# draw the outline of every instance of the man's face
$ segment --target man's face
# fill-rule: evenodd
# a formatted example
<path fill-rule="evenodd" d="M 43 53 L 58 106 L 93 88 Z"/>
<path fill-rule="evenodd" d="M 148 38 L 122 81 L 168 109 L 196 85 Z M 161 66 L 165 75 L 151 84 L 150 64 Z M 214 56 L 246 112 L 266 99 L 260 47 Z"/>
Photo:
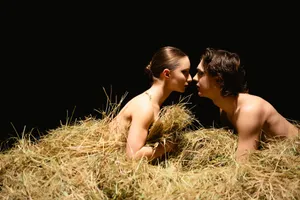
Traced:
<path fill-rule="evenodd" d="M 195 80 L 198 91 L 198 94 L 200 97 L 215 98 L 213 97 L 220 94 L 220 89 L 214 77 L 209 76 L 205 71 L 203 66 L 203 62 L 202 59 L 197 67 L 197 72 L 195 76 L 194 75 L 193 80 L 194 82 Z"/>

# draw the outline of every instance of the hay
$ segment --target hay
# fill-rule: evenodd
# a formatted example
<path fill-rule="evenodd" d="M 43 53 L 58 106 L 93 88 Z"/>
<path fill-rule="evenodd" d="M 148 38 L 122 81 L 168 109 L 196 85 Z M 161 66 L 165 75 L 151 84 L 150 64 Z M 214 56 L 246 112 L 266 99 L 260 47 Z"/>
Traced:
<path fill-rule="evenodd" d="M 187 106 L 187 102 L 181 102 L 171 105 L 165 106 L 162 108 L 159 114 L 158 120 L 155 121 L 149 130 L 149 133 L 147 137 L 147 144 L 152 145 L 158 145 L 158 143 L 164 144 L 168 142 L 176 143 L 180 143 L 183 138 L 184 133 L 193 129 L 196 128 L 199 123 L 191 111 Z"/>
<path fill-rule="evenodd" d="M 229 166 L 234 164 L 234 158 L 236 146 L 237 136 L 228 131 L 224 129 L 215 129 L 213 128 L 209 129 L 205 128 L 201 128 L 196 131 L 186 133 L 183 139 L 180 144 L 180 153 L 177 157 L 178 161 L 180 161 L 184 170 L 189 170 L 207 168 L 212 168 L 225 166 Z"/>
<path fill-rule="evenodd" d="M 145 159 L 135 161 L 127 160 L 124 153 L 123 144 L 116 135 L 109 132 L 109 120 L 106 116 L 102 119 L 89 118 L 75 123 L 62 126 L 50 131 L 38 141 L 33 141 L 28 137 L 20 138 L 14 147 L 0 154 L 0 199 L 30 199 L 34 200 L 65 199 L 160 199 L 239 199 L 300 199 L 300 138 L 274 141 L 263 145 L 263 149 L 250 153 L 249 162 L 242 164 L 236 163 L 234 157 L 237 141 L 237 136 L 223 129 L 210 129 L 198 128 L 194 130 L 188 128 L 195 117 L 181 104 L 166 107 L 160 114 L 160 124 L 153 124 L 148 142 L 161 141 L 168 139 L 178 142 L 179 146 L 177 152 L 167 159 L 165 163 L 151 164 Z"/>

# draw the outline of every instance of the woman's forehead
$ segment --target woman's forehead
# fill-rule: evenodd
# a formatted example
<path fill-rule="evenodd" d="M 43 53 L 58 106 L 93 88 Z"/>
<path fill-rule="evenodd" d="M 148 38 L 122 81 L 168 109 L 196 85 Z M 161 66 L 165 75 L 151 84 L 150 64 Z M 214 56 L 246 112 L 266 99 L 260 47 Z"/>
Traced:
<path fill-rule="evenodd" d="M 182 58 L 179 60 L 179 66 L 178 64 L 177 68 L 184 69 L 189 69 L 190 67 L 190 61 L 188 57 L 187 56 Z"/>

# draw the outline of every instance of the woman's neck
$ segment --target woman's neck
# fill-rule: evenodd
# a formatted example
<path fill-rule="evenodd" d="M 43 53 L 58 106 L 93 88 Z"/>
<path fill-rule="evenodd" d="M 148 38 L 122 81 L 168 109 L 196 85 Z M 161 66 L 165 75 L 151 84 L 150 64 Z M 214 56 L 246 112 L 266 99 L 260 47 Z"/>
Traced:
<path fill-rule="evenodd" d="M 153 84 L 146 92 L 149 96 L 150 97 L 152 102 L 161 106 L 163 103 L 168 97 L 171 93 L 173 91 L 166 90 L 164 86 L 163 82 L 154 82 Z"/>

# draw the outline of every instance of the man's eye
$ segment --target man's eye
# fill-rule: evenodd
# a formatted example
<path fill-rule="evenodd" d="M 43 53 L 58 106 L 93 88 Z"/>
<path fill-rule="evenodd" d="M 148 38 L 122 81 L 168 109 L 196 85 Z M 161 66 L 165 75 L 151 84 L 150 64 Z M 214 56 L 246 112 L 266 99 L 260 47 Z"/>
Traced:
<path fill-rule="evenodd" d="M 198 75 L 203 76 L 204 74 L 204 72 L 200 71 L 198 71 Z"/>

